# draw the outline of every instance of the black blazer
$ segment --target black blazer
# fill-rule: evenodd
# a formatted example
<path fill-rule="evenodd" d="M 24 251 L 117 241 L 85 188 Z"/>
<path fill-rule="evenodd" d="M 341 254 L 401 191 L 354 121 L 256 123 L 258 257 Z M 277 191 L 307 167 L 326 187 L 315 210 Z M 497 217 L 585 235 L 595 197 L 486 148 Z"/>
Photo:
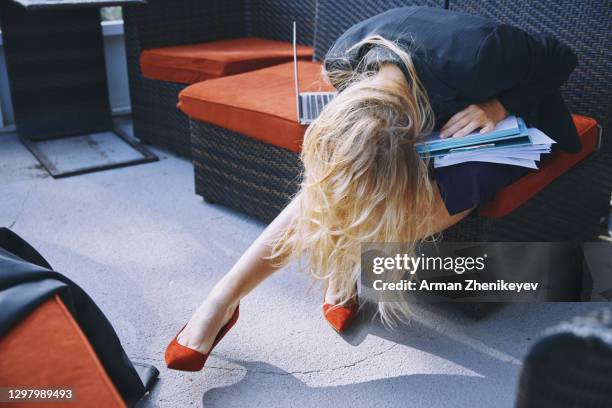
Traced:
<path fill-rule="evenodd" d="M 395 63 L 406 73 L 405 68 L 397 56 L 385 48 L 367 45 L 348 51 L 354 44 L 371 35 L 379 35 L 396 43 L 411 54 L 417 72 L 427 92 L 436 117 L 436 127 L 442 126 L 452 115 L 470 105 L 497 98 L 509 112 L 525 119 L 529 125 L 537 127 L 557 141 L 562 150 L 573 152 L 580 150 L 580 142 L 569 112 L 563 100 L 559 89 L 577 65 L 577 58 L 570 48 L 551 36 L 529 34 L 517 28 L 478 16 L 434 8 L 413 6 L 392 9 L 354 25 L 338 38 L 325 57 L 325 69 L 366 67 L 378 61 Z"/>

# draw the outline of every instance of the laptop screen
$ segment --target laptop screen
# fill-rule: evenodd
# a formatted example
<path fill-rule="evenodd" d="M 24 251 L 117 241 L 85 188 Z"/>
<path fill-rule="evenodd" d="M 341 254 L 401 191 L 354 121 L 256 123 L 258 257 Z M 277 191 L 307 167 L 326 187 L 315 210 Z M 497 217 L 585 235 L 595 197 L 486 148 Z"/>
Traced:
<path fill-rule="evenodd" d="M 298 70 L 297 57 L 297 42 L 296 27 L 296 23 L 294 20 L 293 25 L 293 50 L 294 72 L 294 82 L 295 92 L 296 112 L 297 122 L 300 123 L 300 117 L 299 94 Z"/>

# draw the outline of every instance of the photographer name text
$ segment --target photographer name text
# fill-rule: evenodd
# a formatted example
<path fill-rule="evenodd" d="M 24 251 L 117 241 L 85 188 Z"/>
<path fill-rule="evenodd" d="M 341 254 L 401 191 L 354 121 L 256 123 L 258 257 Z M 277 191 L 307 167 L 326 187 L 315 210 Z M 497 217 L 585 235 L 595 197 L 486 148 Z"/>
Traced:
<path fill-rule="evenodd" d="M 494 282 L 483 282 L 471 279 L 466 279 L 462 282 L 434 282 L 423 279 L 419 281 L 411 280 L 403 280 L 396 282 L 386 282 L 382 280 L 374 280 L 372 288 L 377 291 L 430 291 L 434 292 L 449 291 L 502 291 L 519 293 L 525 291 L 536 291 L 540 283 L 534 282 L 510 282 L 500 279 Z"/>

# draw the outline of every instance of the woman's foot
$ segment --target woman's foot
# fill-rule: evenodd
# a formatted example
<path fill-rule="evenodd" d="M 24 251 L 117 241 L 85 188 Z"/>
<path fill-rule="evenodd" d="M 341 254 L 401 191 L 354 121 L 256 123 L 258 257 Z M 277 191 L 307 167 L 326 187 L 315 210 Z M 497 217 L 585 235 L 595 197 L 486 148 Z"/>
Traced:
<path fill-rule="evenodd" d="M 323 313 L 325 320 L 339 333 L 341 333 L 347 329 L 356 317 L 358 312 L 358 302 L 356 296 L 344 304 L 340 305 L 343 297 L 341 291 L 331 281 L 326 289 L 324 298 Z"/>
<path fill-rule="evenodd" d="M 166 349 L 164 357 L 168 368 L 183 371 L 198 371 L 203 368 L 210 353 L 216 345 L 227 333 L 237 321 L 239 313 L 239 304 L 234 307 L 225 307 L 226 304 L 220 305 L 216 303 L 205 302 L 192 317 L 192 321 L 181 330 L 170 343 Z M 224 317 L 233 310 L 228 320 Z M 184 345 L 179 342 L 179 337 L 183 338 Z M 185 332 L 188 326 L 190 326 L 189 332 Z M 198 331 L 203 329 L 203 333 Z"/>
<path fill-rule="evenodd" d="M 218 334 L 221 330 L 231 319 L 239 302 L 224 301 L 219 299 L 207 298 L 198 308 L 194 313 L 187 324 L 177 337 L 177 342 L 181 345 L 197 351 L 202 354 L 208 354 Z"/>

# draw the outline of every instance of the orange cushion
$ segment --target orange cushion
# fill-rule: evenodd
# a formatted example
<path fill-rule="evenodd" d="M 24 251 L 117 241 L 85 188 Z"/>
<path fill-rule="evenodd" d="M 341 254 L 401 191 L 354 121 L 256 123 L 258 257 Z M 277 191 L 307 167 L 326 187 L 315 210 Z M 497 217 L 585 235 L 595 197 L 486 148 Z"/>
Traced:
<path fill-rule="evenodd" d="M 505 188 L 497 194 L 494 200 L 489 203 L 480 211 L 480 215 L 497 218 L 506 215 L 517 208 L 549 184 L 556 178 L 577 164 L 595 150 L 598 142 L 598 129 L 596 120 L 585 116 L 573 115 L 573 119 L 582 142 L 582 151 L 572 154 L 560 151 L 551 154 L 540 162 L 540 169 L 532 171 L 517 181 Z"/>
<path fill-rule="evenodd" d="M 39 388 L 71 388 L 75 400 L 48 402 L 38 404 L 18 403 L 11 403 L 7 405 L 16 407 L 37 406 L 48 408 L 68 407 L 127 407 L 118 393 L 84 334 L 57 295 L 42 304 L 0 339 L 0 384 L 5 387 L 11 387 L 27 389 Z"/>
<path fill-rule="evenodd" d="M 238 75 L 206 81 L 188 86 L 179 94 L 179 108 L 191 118 L 210 123 L 295 152 L 300 151 L 305 129 L 297 120 L 294 86 L 294 70 L 292 62 Z M 321 64 L 317 62 L 299 61 L 298 68 L 301 91 L 329 91 L 334 89 L 320 78 Z"/>
<path fill-rule="evenodd" d="M 148 49 L 143 51 L 140 56 L 140 63 L 143 76 L 152 79 L 188 84 L 210 79 L 246 72 L 293 60 L 293 49 L 291 43 L 252 37 L 243 38 L 217 41 L 213 42 Z M 299 59 L 312 60 L 313 52 L 311 47 L 299 45 L 297 52 Z"/>

